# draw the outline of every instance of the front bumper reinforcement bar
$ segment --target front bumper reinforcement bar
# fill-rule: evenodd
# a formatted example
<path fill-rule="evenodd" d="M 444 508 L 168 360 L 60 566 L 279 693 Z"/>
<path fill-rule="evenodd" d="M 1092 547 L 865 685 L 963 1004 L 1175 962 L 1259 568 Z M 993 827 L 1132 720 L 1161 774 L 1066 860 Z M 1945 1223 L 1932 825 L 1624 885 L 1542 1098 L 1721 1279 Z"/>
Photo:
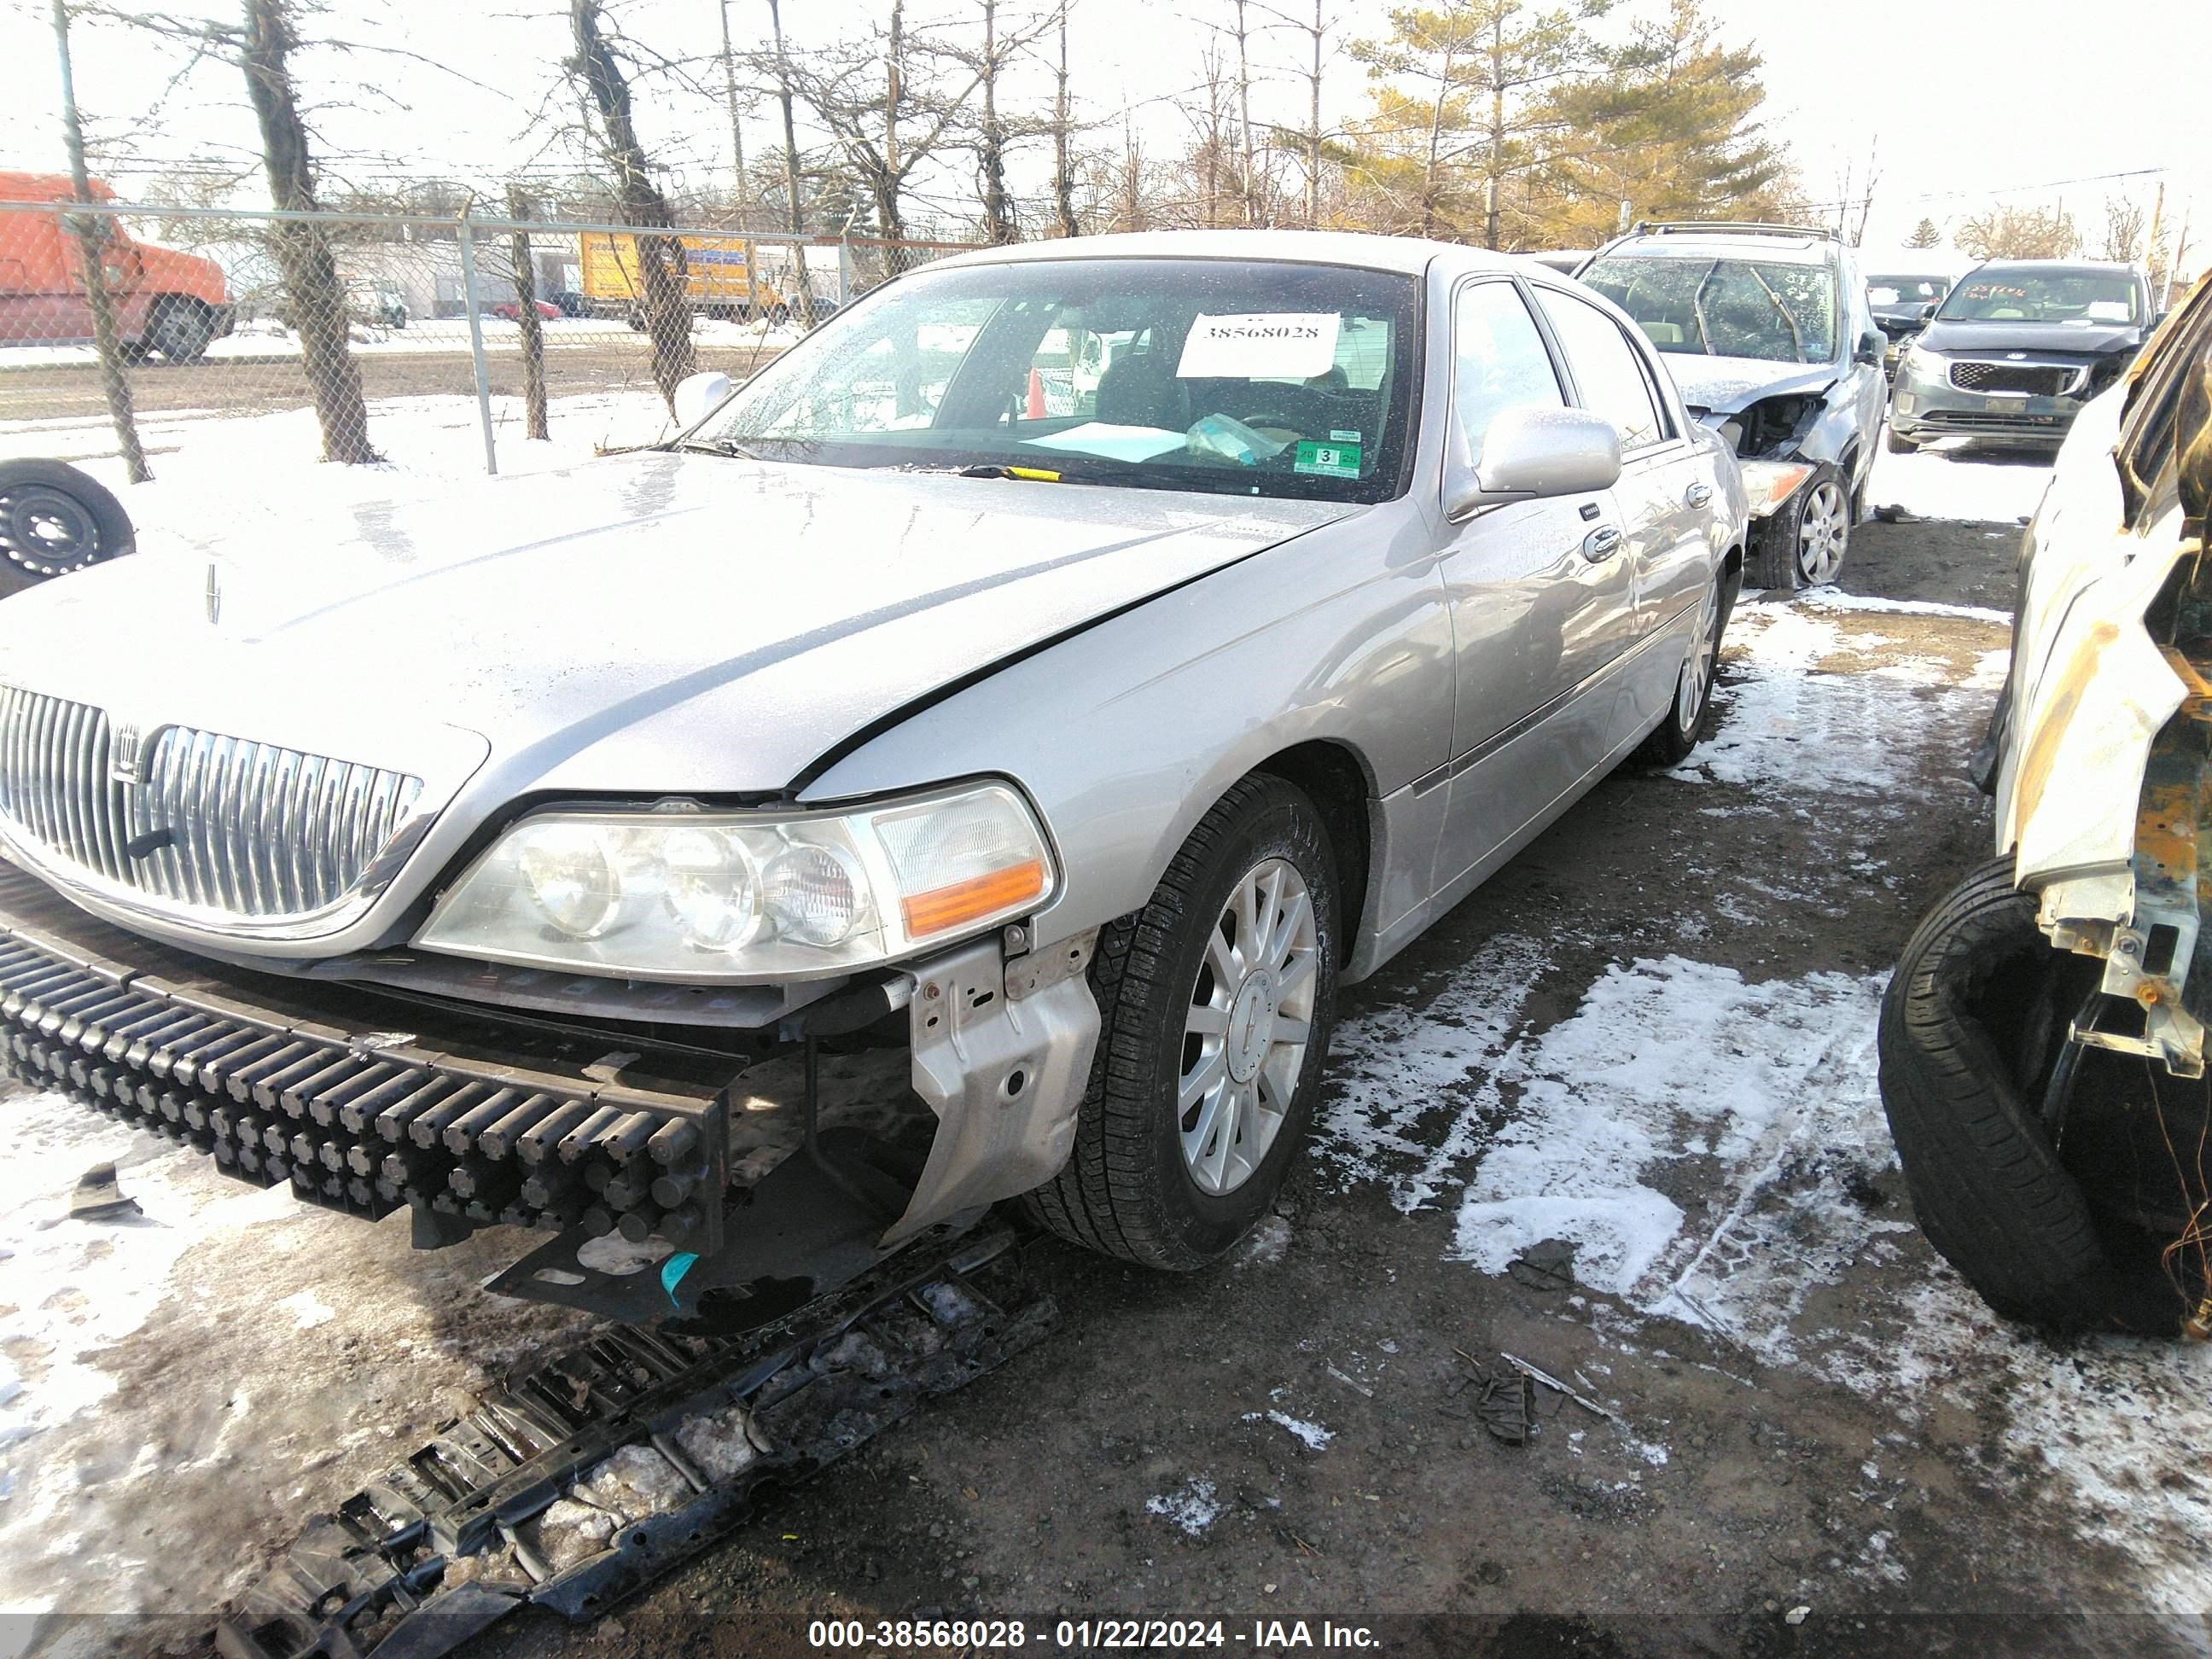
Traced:
<path fill-rule="evenodd" d="M 737 1338 L 612 1329 L 515 1377 L 412 1456 L 308 1525 L 289 1553 L 216 1628 L 216 1648 L 228 1659 L 359 1659 L 368 1653 L 434 1659 L 523 1605 L 547 1607 L 577 1622 L 594 1618 L 751 1516 L 757 1496 L 820 1470 L 931 1398 L 957 1388 L 1042 1339 L 1057 1315 L 1052 1299 L 1029 1285 L 1015 1231 L 1000 1223 L 979 1232 L 949 1225 L 932 1231 L 884 1264 L 784 1319 Z"/>

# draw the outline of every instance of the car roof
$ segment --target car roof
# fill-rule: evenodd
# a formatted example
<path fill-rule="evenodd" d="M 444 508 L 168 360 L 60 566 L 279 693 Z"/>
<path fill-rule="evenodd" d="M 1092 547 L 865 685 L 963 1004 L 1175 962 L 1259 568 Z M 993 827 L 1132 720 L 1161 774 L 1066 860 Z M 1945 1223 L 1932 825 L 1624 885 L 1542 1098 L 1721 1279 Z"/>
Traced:
<path fill-rule="evenodd" d="M 1598 257 L 1661 258 L 1754 258 L 1764 263 L 1823 265 L 1834 262 L 1839 246 L 1831 238 L 1809 234 L 1799 236 L 1768 233 L 1735 234 L 1717 230 L 1673 232 L 1625 237 L 1601 251 Z"/>
<path fill-rule="evenodd" d="M 2088 260 L 2075 258 L 2005 258 L 1989 260 L 1975 267 L 1968 275 L 1976 276 L 1984 272 L 2024 271 L 2036 273 L 2088 276 L 2137 275 L 2137 267 L 2127 262 Z"/>
<path fill-rule="evenodd" d="M 1438 258 L 1449 258 L 1471 268 L 1520 269 L 1515 256 L 1422 239 L 1358 233 L 1277 229 L 1223 229 L 1113 234 L 1029 242 L 982 249 L 940 260 L 925 269 L 1073 258 L 1211 258 L 1321 264 L 1421 275 Z"/>

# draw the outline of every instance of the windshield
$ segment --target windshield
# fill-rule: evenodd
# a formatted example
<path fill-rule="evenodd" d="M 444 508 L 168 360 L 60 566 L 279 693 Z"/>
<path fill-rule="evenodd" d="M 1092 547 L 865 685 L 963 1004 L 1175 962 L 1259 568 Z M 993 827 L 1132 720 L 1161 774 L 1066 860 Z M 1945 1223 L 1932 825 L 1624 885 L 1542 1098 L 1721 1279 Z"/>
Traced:
<path fill-rule="evenodd" d="M 1867 278 L 1868 300 L 1871 306 L 1888 306 L 1922 304 L 1941 301 L 1949 290 L 1951 278 L 1941 276 L 1873 275 Z"/>
<path fill-rule="evenodd" d="M 1622 307 L 1662 352 L 1802 362 L 1832 362 L 1836 337 L 1836 283 L 1827 265 L 1687 257 L 1614 257 L 1598 260 L 1580 279 Z"/>
<path fill-rule="evenodd" d="M 1984 270 L 1968 276 L 1954 289 L 1937 313 L 1941 319 L 2004 320 L 2089 325 L 2140 323 L 2142 318 L 2140 291 L 2126 272 L 2014 269 Z"/>
<path fill-rule="evenodd" d="M 1017 468 L 1070 482 L 1359 501 L 1382 501 L 1399 491 L 1413 376 L 1418 284 L 1407 276 L 1337 267 L 1206 259 L 1053 259 L 915 273 L 842 314 L 746 384 L 693 434 L 768 459 L 860 467 Z"/>

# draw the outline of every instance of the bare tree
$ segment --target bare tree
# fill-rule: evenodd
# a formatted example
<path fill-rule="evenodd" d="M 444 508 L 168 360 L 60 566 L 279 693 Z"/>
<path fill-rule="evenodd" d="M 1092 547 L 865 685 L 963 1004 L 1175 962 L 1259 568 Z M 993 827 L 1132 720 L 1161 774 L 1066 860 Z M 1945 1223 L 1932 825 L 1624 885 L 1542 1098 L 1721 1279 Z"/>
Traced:
<path fill-rule="evenodd" d="M 103 393 L 129 482 L 148 482 L 151 474 L 136 424 L 133 394 L 126 374 L 112 300 L 106 285 L 104 252 L 112 234 L 112 221 L 87 212 L 71 216 L 82 280 L 92 321 Z M 76 100 L 69 39 L 70 16 L 65 0 L 53 0 L 52 21 L 59 65 L 65 141 L 76 201 L 88 204 L 93 198 L 81 121 Z"/>
<path fill-rule="evenodd" d="M 789 231 L 795 239 L 805 234 L 805 210 L 794 112 L 794 99 L 786 44 L 781 20 L 780 0 L 767 0 L 770 15 L 774 50 L 772 63 L 784 135 L 784 159 Z M 795 240 L 792 246 L 800 319 L 811 325 L 815 307 L 804 244 Z"/>
<path fill-rule="evenodd" d="M 1304 36 L 1310 52 L 1310 66 L 1299 76 L 1306 82 L 1309 97 L 1308 125 L 1295 135 L 1302 154 L 1304 175 L 1304 221 L 1307 228 L 1318 228 L 1321 218 L 1321 198 L 1325 138 L 1321 115 L 1326 39 L 1338 20 L 1328 15 L 1325 0 L 1313 0 L 1311 20 L 1262 4 L 1259 9 L 1279 19 L 1279 25 Z"/>
<path fill-rule="evenodd" d="M 2141 204 L 2125 195 L 2111 195 L 2105 200 L 2102 257 L 2109 261 L 2130 262 L 2142 253 L 2148 216 Z"/>
<path fill-rule="evenodd" d="M 270 232 L 298 338 L 326 460 L 357 465 L 382 459 L 369 442 L 367 413 L 357 366 L 351 356 L 346 301 L 325 225 L 311 220 L 282 219 Z M 298 44 L 291 0 L 246 0 L 243 27 L 233 36 L 261 136 L 264 160 L 273 204 L 281 210 L 298 214 L 318 210 L 309 140 L 289 63 Z"/>
<path fill-rule="evenodd" d="M 514 226 L 510 237 L 524 380 L 526 437 L 537 440 L 549 439 L 543 324 L 538 310 L 535 268 L 528 231 L 522 227 L 532 216 L 531 201 L 519 183 L 510 183 L 507 191 L 507 210 Z"/>
<path fill-rule="evenodd" d="M 1953 237 L 1960 249 L 1977 258 L 2051 258 L 2074 257 L 2081 251 L 2081 240 L 2075 223 L 2061 203 L 2049 208 L 2002 205 L 1961 221 Z"/>
<path fill-rule="evenodd" d="M 904 197 L 912 175 L 921 163 L 967 137 L 956 125 L 992 67 L 1027 46 L 1047 25 L 1037 21 L 994 37 L 988 53 L 964 52 L 932 30 L 908 30 L 902 0 L 892 0 L 887 20 L 862 40 L 839 43 L 804 61 L 781 51 L 779 59 L 793 90 L 829 130 L 847 167 L 872 198 L 879 234 L 896 242 L 905 236 Z"/>
<path fill-rule="evenodd" d="M 622 223 L 665 232 L 675 227 L 673 210 L 651 173 L 649 161 L 635 131 L 629 80 L 620 55 L 605 28 L 601 0 L 571 0 L 570 23 L 574 53 L 563 65 L 589 101 L 595 143 L 611 176 Z M 650 343 L 653 380 L 672 410 L 675 388 L 696 367 L 684 252 L 680 239 L 672 234 L 639 234 L 634 238 L 641 276 L 642 318 Z"/>
<path fill-rule="evenodd" d="M 1000 63 L 997 46 L 997 0 L 981 0 L 983 20 L 983 43 L 981 64 L 981 121 L 976 145 L 985 241 L 994 244 L 1007 244 L 1018 240 L 1006 184 L 1005 162 L 1006 135 L 1000 118 L 997 94 Z"/>

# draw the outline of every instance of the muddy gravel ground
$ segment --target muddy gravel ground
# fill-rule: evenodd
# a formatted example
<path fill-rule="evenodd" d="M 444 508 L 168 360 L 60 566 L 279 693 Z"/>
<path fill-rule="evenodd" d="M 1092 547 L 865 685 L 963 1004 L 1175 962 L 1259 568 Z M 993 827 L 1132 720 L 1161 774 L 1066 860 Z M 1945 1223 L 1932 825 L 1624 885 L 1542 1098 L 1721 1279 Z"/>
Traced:
<path fill-rule="evenodd" d="M 530 1614 L 476 1640 L 470 1655 L 732 1655 L 805 1650 L 804 1617 L 1022 1616 L 1224 1618 L 1227 1647 L 1257 1651 L 1253 1620 L 1368 1626 L 1395 1652 L 1503 1654 L 2197 1653 L 2207 1646 L 2212 1368 L 2202 1349 L 2100 1339 L 2060 1346 L 1993 1319 L 1915 1231 L 1874 1092 L 1874 1022 L 1886 971 L 1920 914 L 1987 850 L 1989 809 L 1961 773 L 2002 675 L 2018 524 L 1920 520 L 1863 526 L 1839 592 L 1744 601 L 1729 634 L 1713 736 L 1684 768 L 1622 769 L 1376 978 L 1346 993 L 1311 1154 L 1259 1233 L 1214 1272 L 1160 1278 L 1042 1241 L 1030 1256 L 1061 1312 L 1045 1342 L 894 1428 L 633 1602 L 587 1627 Z M 161 1626 L 13 1624 L 15 1641 L 201 1644 L 199 1611 L 242 1585 L 304 1515 L 349 1492 L 513 1358 L 577 1331 L 574 1316 L 469 1299 L 495 1246 L 410 1260 L 397 1223 L 374 1233 L 228 1186 L 154 1143 L 109 1147 L 175 1243 L 154 1272 L 125 1259 L 159 1227 L 84 1246 L 26 1232 L 1 1267 L 0 1314 L 16 1314 L 0 1395 L 94 1400 L 1 1438 L 0 1607 L 174 1614 Z M 1477 1414 L 1486 1392 L 1512 1396 L 1510 1353 L 1585 1398 L 1534 1388 L 1535 1434 L 1507 1444 Z M 43 1156 L 73 1172 L 96 1139 L 17 1096 Z M 97 1288 L 127 1271 L 143 1304 L 101 1326 Z"/>

